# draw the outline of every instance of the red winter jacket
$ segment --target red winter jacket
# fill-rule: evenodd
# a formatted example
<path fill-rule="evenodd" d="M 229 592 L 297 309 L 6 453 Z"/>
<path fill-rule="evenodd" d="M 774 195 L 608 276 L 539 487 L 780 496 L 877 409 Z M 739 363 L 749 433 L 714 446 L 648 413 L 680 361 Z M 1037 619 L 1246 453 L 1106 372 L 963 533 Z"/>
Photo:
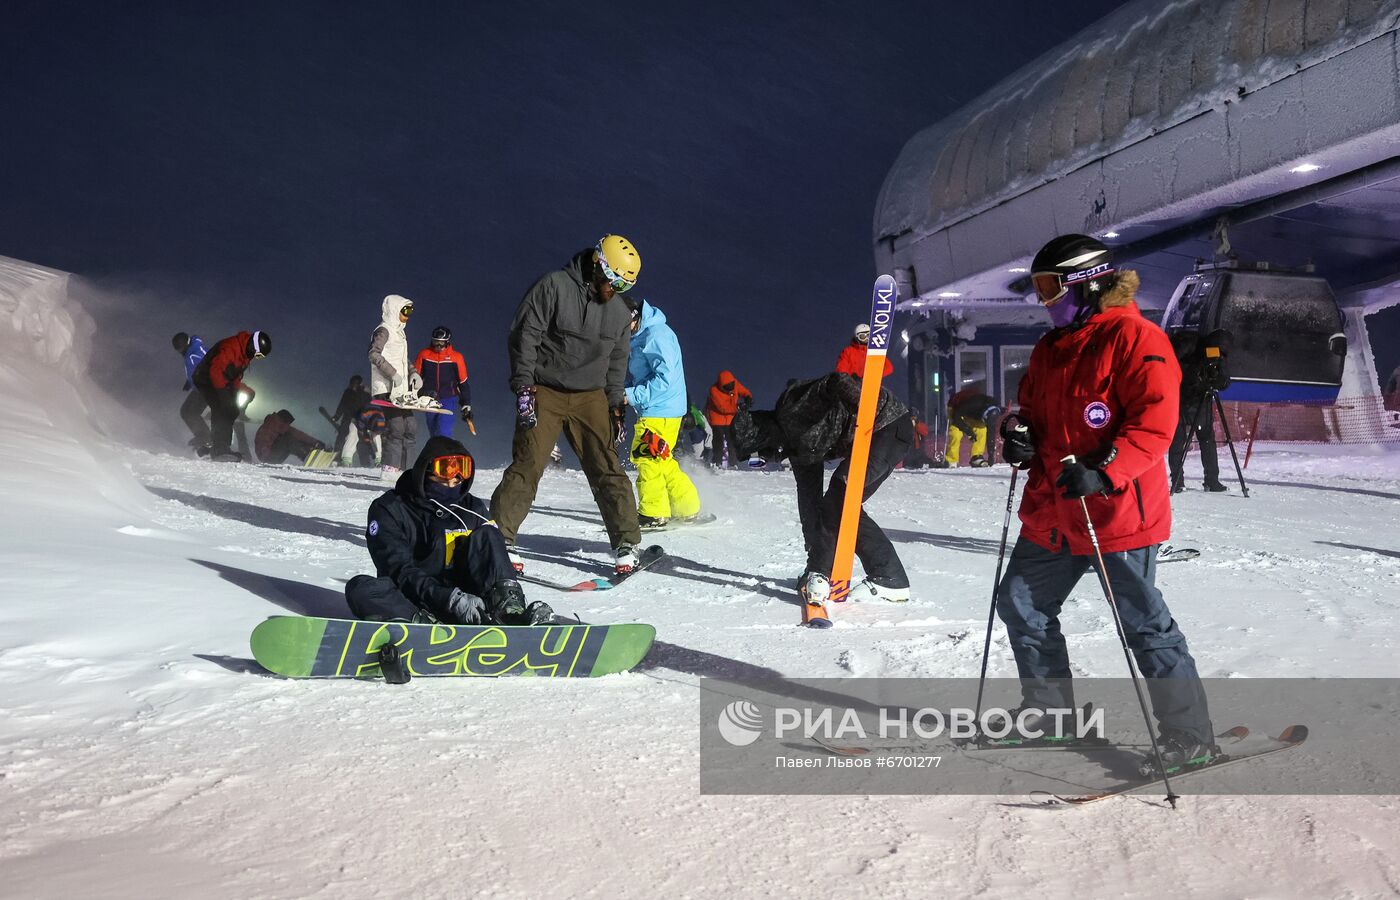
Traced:
<path fill-rule="evenodd" d="M 1062 470 L 1061 459 L 1072 453 L 1087 465 L 1099 465 L 1112 484 L 1112 494 L 1087 497 L 1088 508 L 1103 552 L 1127 551 L 1163 542 L 1170 537 L 1171 515 L 1165 457 L 1177 423 L 1181 372 L 1165 332 L 1142 317 L 1133 299 L 1138 283 L 1137 274 L 1127 270 L 1100 303 L 1101 310 L 1077 330 L 1056 329 L 1039 339 L 1019 389 L 1019 415 L 1029 423 L 1037 446 L 1019 512 L 1024 537 L 1044 548 L 1058 551 L 1066 538 L 1074 555 L 1089 555 L 1093 552 L 1080 501 L 1062 498 L 1055 482 Z"/>
<path fill-rule="evenodd" d="M 861 379 L 864 375 L 868 346 L 853 339 L 840 353 L 835 369 L 839 373 L 845 373 Z M 892 361 L 886 356 L 884 363 L 883 377 L 891 375 L 893 371 Z"/>
<path fill-rule="evenodd" d="M 715 383 L 710 387 L 705 412 L 710 424 L 717 427 L 723 427 L 731 424 L 737 410 L 739 398 L 753 398 L 748 389 L 741 384 L 729 370 L 723 370 L 718 375 Z M 732 384 L 732 387 L 726 390 L 724 386 Z"/>
<path fill-rule="evenodd" d="M 220 340 L 208 353 L 195 372 L 194 381 L 196 386 L 205 385 L 220 391 L 230 387 L 235 388 L 241 387 L 241 379 L 251 361 L 247 351 L 252 333 L 244 331 L 233 336 Z"/>

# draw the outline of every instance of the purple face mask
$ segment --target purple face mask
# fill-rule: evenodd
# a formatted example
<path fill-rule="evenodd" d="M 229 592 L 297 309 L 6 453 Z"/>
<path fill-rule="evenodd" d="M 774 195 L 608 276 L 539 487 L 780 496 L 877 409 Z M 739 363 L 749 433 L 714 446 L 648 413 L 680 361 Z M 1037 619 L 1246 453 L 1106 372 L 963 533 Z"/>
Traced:
<path fill-rule="evenodd" d="M 1071 287 L 1058 301 L 1047 308 L 1050 316 L 1055 327 L 1060 328 L 1065 327 L 1073 323 L 1081 310 L 1080 298 L 1079 293 L 1075 288 Z"/>

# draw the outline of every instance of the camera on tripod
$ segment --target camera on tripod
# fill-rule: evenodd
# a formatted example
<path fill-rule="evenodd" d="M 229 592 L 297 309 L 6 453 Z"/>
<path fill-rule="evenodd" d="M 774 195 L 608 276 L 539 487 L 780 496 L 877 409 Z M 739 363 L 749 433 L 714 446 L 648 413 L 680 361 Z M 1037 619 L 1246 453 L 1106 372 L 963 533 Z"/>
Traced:
<path fill-rule="evenodd" d="M 1172 344 L 1182 371 L 1182 384 L 1184 393 L 1196 395 L 1210 391 L 1221 392 L 1227 389 L 1231 382 L 1228 365 L 1229 352 L 1232 341 L 1231 333 L 1223 329 L 1218 329 L 1207 335 L 1187 330 L 1178 330 L 1171 334 Z"/>

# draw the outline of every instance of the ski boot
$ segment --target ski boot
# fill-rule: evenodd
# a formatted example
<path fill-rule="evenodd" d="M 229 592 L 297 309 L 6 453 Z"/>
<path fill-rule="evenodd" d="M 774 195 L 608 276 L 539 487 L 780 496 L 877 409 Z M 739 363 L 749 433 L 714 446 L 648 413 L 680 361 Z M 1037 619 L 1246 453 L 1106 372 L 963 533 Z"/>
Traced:
<path fill-rule="evenodd" d="M 640 559 L 637 548 L 630 543 L 624 542 L 619 544 L 615 550 L 615 558 L 614 573 L 618 575 L 630 575 L 640 563 Z"/>
<path fill-rule="evenodd" d="M 930 462 L 929 467 L 935 469 L 946 469 L 951 468 L 951 464 L 944 458 L 938 458 Z"/>
<path fill-rule="evenodd" d="M 862 601 L 879 600 L 898 603 L 907 602 L 910 598 L 910 590 L 909 586 L 899 587 L 891 587 L 880 584 L 870 578 L 866 578 L 850 590 L 845 600 L 858 602 Z"/>
<path fill-rule="evenodd" d="M 512 542 L 506 542 L 509 562 L 517 575 L 524 574 L 525 564 L 524 558 L 517 552 L 516 545 Z"/>
<path fill-rule="evenodd" d="M 1217 479 L 1215 480 L 1208 480 L 1203 483 L 1204 490 L 1208 492 L 1223 492 L 1228 491 L 1228 487 Z"/>
<path fill-rule="evenodd" d="M 824 606 L 830 598 L 830 584 L 828 578 L 822 573 L 808 571 L 799 579 L 798 592 L 805 604 L 819 606 Z"/>
<path fill-rule="evenodd" d="M 986 468 L 991 467 L 991 463 L 983 456 L 973 456 L 970 461 L 970 467 L 975 468 Z"/>
<path fill-rule="evenodd" d="M 498 582 L 488 589 L 484 598 L 490 619 L 500 625 L 512 626 L 548 624 L 553 621 L 554 615 L 552 608 L 540 601 L 527 603 L 522 589 L 518 582 L 513 579 Z"/>
<path fill-rule="evenodd" d="M 1174 774 L 1185 769 L 1196 768 L 1208 764 L 1221 755 L 1220 748 L 1213 743 L 1202 741 L 1187 733 L 1173 729 L 1163 729 L 1158 738 L 1158 748 L 1168 774 Z M 1139 763 L 1138 772 L 1143 778 L 1159 778 L 1161 774 L 1155 755 L 1150 753 Z"/>
<path fill-rule="evenodd" d="M 639 514 L 638 518 L 640 527 L 645 528 L 659 529 L 669 524 L 671 520 L 665 516 L 648 516 Z"/>
<path fill-rule="evenodd" d="M 243 461 L 243 455 L 235 451 L 228 451 L 214 455 L 210 458 L 215 462 L 234 463 L 238 463 Z"/>
<path fill-rule="evenodd" d="M 1184 492 L 1185 488 L 1184 478 L 1180 476 L 1173 476 L 1171 482 L 1170 493 L 1175 494 Z"/>

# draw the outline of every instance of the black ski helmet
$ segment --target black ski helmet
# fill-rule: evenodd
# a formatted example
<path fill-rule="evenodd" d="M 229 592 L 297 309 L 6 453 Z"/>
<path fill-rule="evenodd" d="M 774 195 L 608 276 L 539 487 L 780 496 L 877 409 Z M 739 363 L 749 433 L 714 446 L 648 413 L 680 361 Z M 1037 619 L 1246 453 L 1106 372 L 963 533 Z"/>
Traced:
<path fill-rule="evenodd" d="M 1034 258 L 1031 268 L 1031 279 L 1039 301 L 1043 304 L 1048 304 L 1060 298 L 1073 286 L 1082 285 L 1081 301 L 1094 304 L 1117 281 L 1110 247 L 1095 238 L 1081 234 L 1068 234 L 1054 238 L 1040 249 Z"/>
<path fill-rule="evenodd" d="M 448 344 L 452 343 L 452 334 L 450 329 L 445 326 L 436 326 L 431 333 L 431 338 L 432 342 L 441 341 Z"/>
<path fill-rule="evenodd" d="M 253 358 L 264 357 L 270 354 L 271 346 L 271 342 L 270 337 L 267 332 L 261 331 L 255 331 L 251 336 L 247 347 L 248 357 Z"/>
<path fill-rule="evenodd" d="M 188 334 L 184 332 L 177 332 L 172 339 L 172 346 L 177 352 L 184 353 L 190 344 L 190 338 Z"/>

